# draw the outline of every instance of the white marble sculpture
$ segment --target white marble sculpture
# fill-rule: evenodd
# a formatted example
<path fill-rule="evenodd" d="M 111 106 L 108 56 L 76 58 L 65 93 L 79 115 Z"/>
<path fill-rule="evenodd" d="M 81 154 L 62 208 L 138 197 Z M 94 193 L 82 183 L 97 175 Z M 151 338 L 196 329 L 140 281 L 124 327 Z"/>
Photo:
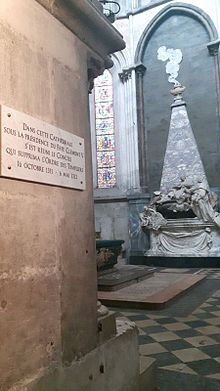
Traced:
<path fill-rule="evenodd" d="M 171 189 L 167 194 L 159 191 L 154 192 L 154 196 L 149 206 L 144 208 L 144 212 L 140 216 L 142 229 L 146 232 L 150 232 L 150 237 L 151 247 L 146 255 L 169 256 L 207 256 L 212 253 L 214 257 L 218 252 L 220 242 L 219 238 L 220 230 L 220 214 L 215 211 L 216 199 L 215 195 L 209 191 L 200 178 L 194 181 L 190 178 L 182 177 L 178 185 Z M 194 214 L 194 218 L 177 218 L 167 219 L 161 214 L 167 210 L 177 214 L 177 216 L 179 212 L 184 213 L 190 211 Z"/>

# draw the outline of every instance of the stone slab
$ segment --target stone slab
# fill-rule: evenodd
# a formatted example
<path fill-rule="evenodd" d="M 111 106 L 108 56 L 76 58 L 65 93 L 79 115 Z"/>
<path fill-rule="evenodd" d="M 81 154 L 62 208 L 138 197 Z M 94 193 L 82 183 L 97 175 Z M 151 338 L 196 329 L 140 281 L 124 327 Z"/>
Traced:
<path fill-rule="evenodd" d="M 6 177 L 54 185 L 82 190 L 85 189 L 85 164 L 84 139 L 31 116 L 3 105 L 1 106 L 1 176 Z"/>
<path fill-rule="evenodd" d="M 101 291 L 114 291 L 122 288 L 129 285 L 137 283 L 148 278 L 153 274 L 156 269 L 155 268 L 151 268 L 144 266 L 122 265 L 123 266 L 118 266 L 112 269 L 111 273 L 99 275 L 98 280 L 98 289 Z"/>
<path fill-rule="evenodd" d="M 101 300 L 103 304 L 110 306 L 150 309 L 162 309 L 173 300 L 182 295 L 202 281 L 207 277 L 204 275 L 192 275 L 168 273 L 155 273 L 155 275 L 146 280 L 128 287 L 127 288 L 123 288 L 115 292 L 99 292 L 98 295 L 99 300 Z"/>

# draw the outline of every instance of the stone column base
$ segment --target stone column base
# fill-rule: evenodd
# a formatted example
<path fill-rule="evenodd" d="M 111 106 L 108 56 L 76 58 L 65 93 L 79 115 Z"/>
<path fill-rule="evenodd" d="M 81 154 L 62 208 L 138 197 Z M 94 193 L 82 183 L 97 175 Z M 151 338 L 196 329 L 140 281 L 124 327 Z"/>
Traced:
<path fill-rule="evenodd" d="M 117 320 L 117 334 L 113 337 L 77 361 L 73 362 L 71 366 L 67 367 L 58 366 L 57 368 L 41 374 L 28 382 L 28 380 L 24 383 L 15 385 L 10 391 L 98 391 L 143 391 L 147 390 L 152 391 L 155 386 L 155 362 L 150 362 L 148 366 L 140 368 L 140 363 L 138 346 L 137 329 L 134 323 L 127 320 Z M 148 380 L 148 372 L 149 374 L 149 383 Z"/>

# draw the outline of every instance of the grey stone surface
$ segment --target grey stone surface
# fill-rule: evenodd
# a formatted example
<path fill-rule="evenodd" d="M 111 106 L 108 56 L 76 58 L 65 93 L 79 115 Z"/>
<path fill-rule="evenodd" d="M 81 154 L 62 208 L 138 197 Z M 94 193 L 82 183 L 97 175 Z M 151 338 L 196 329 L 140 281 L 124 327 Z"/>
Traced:
<path fill-rule="evenodd" d="M 26 383 L 26 388 L 17 388 L 16 391 L 46 391 L 65 391 L 69 390 L 74 391 L 126 391 L 138 391 L 139 375 L 139 356 L 138 347 L 137 328 L 133 322 L 127 321 L 117 320 L 117 332 L 116 336 L 112 338 L 86 355 L 82 359 L 72 363 L 69 367 L 64 367 L 60 368 L 54 372 L 45 373 L 40 380 L 30 381 L 30 385 Z"/>
<path fill-rule="evenodd" d="M 119 266 L 113 268 L 111 272 L 98 276 L 98 287 L 99 291 L 112 291 L 120 289 L 123 287 L 131 285 L 143 280 L 149 277 L 153 274 L 154 270 L 153 268 L 149 268 L 144 266 L 123 265 Z"/>
<path fill-rule="evenodd" d="M 95 213 L 96 231 L 101 239 L 106 240 L 106 239 L 111 240 L 115 239 L 116 240 L 124 240 L 126 244 L 122 247 L 128 248 L 129 235 L 128 228 L 128 206 L 127 202 L 113 202 L 109 203 L 95 203 Z"/>
<path fill-rule="evenodd" d="M 167 193 L 177 185 L 180 181 L 180 177 L 184 175 L 194 180 L 200 179 L 206 183 L 208 187 L 204 169 L 190 123 L 185 105 L 183 104 L 172 108 L 168 138 L 164 160 L 160 188 L 163 193 Z"/>
<path fill-rule="evenodd" d="M 114 312 L 109 312 L 108 314 L 99 318 L 98 323 L 98 340 L 99 344 L 101 344 L 105 342 L 109 339 L 116 335 L 116 321 Z"/>
<path fill-rule="evenodd" d="M 140 356 L 140 391 L 156 391 L 156 386 L 155 388 L 156 382 L 156 370 L 157 366 L 156 363 L 156 359 L 152 358 L 153 357 Z"/>
<path fill-rule="evenodd" d="M 148 203 L 150 198 L 147 196 L 143 198 L 130 199 L 129 204 L 129 237 L 130 241 L 129 256 L 144 255 L 144 249 L 146 249 L 147 248 L 149 244 L 147 235 L 142 231 L 141 224 L 140 213 L 142 213 L 144 209 L 144 206 Z"/>

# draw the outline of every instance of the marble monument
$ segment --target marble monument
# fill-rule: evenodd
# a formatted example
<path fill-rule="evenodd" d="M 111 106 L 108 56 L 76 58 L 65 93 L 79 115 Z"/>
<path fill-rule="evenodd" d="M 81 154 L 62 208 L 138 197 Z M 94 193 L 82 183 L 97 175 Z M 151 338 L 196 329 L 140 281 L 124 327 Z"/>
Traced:
<path fill-rule="evenodd" d="M 143 213 L 140 214 L 142 228 L 146 233 L 150 233 L 150 249 L 144 254 L 148 256 L 185 257 L 199 257 L 218 256 L 220 248 L 220 215 L 217 211 L 217 197 L 215 193 L 211 192 L 208 183 L 203 165 L 187 112 L 186 105 L 182 95 L 185 89 L 177 80 L 178 73 L 182 59 L 182 54 L 180 49 L 168 49 L 164 46 L 158 49 L 158 59 L 164 61 L 168 61 L 166 65 L 166 71 L 169 75 L 168 81 L 174 84 L 174 88 L 170 91 L 174 97 L 174 101 L 171 107 L 171 117 L 168 138 L 161 179 L 160 190 L 155 192 L 149 205 L 145 207 Z"/>

